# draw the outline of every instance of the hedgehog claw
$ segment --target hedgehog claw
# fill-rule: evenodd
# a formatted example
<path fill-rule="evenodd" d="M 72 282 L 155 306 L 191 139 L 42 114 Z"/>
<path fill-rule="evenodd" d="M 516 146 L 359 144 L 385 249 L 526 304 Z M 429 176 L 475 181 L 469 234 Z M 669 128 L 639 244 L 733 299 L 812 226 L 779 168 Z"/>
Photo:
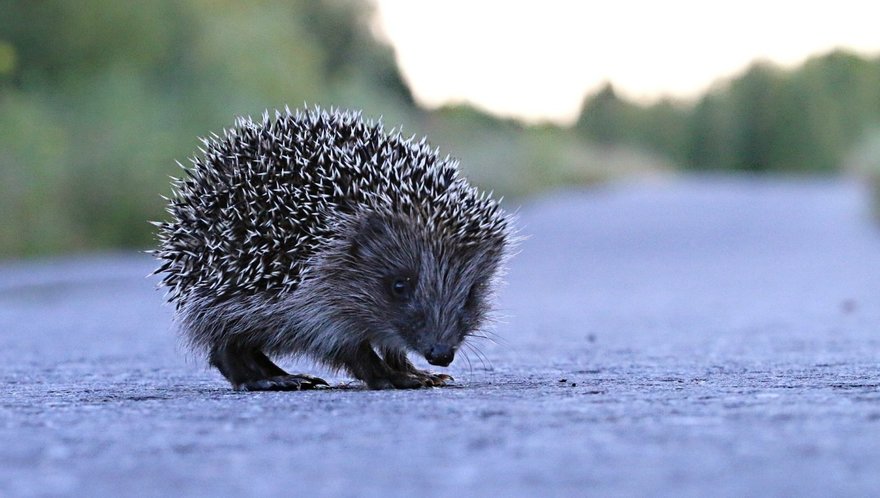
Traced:
<path fill-rule="evenodd" d="M 431 376 L 445 384 L 447 382 L 454 382 L 455 379 L 450 375 L 446 374 L 430 374 Z"/>
<path fill-rule="evenodd" d="M 413 369 L 410 374 L 418 378 L 424 383 L 426 387 L 442 387 L 446 386 L 448 382 L 454 381 L 452 376 L 445 374 L 439 374 L 417 369 Z"/>
<path fill-rule="evenodd" d="M 290 391 L 309 390 L 329 387 L 329 384 L 323 379 L 309 375 L 303 374 L 298 374 L 294 375 L 282 375 L 251 381 L 244 382 L 236 386 L 236 390 L 247 391 Z"/>
<path fill-rule="evenodd" d="M 455 380 L 452 376 L 445 374 L 440 374 L 429 372 L 422 372 L 427 378 L 432 386 L 437 387 L 443 387 L 447 385 L 447 382 L 451 382 Z"/>

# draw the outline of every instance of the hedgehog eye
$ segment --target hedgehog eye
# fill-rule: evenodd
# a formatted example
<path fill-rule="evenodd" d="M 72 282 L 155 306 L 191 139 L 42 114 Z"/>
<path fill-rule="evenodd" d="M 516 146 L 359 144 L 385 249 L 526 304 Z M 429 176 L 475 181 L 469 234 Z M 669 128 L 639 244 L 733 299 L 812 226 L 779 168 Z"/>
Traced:
<path fill-rule="evenodd" d="M 401 300 L 405 300 L 409 298 L 412 290 L 412 279 L 408 277 L 398 277 L 391 280 L 390 289 L 391 295 L 396 299 Z"/>

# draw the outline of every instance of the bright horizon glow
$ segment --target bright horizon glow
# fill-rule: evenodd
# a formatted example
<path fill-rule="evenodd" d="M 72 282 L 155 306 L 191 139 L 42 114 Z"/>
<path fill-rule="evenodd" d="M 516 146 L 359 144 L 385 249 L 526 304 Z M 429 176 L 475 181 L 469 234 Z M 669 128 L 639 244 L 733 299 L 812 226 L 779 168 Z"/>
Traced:
<path fill-rule="evenodd" d="M 568 125 L 575 120 L 584 97 L 609 80 L 623 95 L 645 102 L 664 97 L 693 99 L 715 82 L 735 75 L 760 58 L 788 67 L 840 47 L 871 56 L 880 52 L 880 2 L 847 0 L 811 2 L 745 0 L 721 3 L 688 0 L 595 2 L 548 0 L 533 2 L 444 0 L 436 1 L 377 0 L 377 27 L 395 48 L 398 63 L 418 102 L 430 108 L 463 101 L 491 113 L 530 122 L 549 121 Z"/>

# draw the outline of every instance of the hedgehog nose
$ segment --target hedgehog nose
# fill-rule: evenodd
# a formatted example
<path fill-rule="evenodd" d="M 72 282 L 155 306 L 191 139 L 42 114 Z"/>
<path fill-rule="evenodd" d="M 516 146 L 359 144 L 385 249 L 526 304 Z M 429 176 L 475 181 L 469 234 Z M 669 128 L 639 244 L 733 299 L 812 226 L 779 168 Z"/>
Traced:
<path fill-rule="evenodd" d="M 434 344 L 425 355 L 426 360 L 432 365 L 434 365 L 446 367 L 454 360 L 454 351 L 450 346 L 443 344 Z"/>

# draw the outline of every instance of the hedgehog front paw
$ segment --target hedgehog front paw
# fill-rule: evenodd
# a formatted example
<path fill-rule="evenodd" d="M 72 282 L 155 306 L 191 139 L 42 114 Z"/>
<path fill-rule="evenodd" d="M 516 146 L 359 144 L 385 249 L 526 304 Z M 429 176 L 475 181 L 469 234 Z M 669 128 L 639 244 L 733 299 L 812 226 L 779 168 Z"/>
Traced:
<path fill-rule="evenodd" d="M 394 389 L 418 389 L 426 386 L 425 382 L 417 377 L 403 372 L 391 372 L 386 375 L 367 379 L 365 381 L 369 389 L 375 390 Z"/>
<path fill-rule="evenodd" d="M 256 380 L 243 382 L 234 387 L 236 390 L 249 391 L 288 391 L 311 390 L 330 386 L 324 379 L 305 374 L 294 374 L 292 375 L 282 375 Z"/>
<path fill-rule="evenodd" d="M 453 382 L 454 378 L 448 374 L 435 373 L 423 370 L 414 369 L 409 373 L 423 380 L 427 386 L 434 387 L 442 387 L 446 386 L 448 382 Z"/>
<path fill-rule="evenodd" d="M 371 379 L 366 382 L 369 388 L 374 390 L 389 389 L 416 389 L 430 387 L 440 387 L 445 386 L 447 381 L 453 380 L 452 377 L 444 374 L 435 374 L 422 371 L 404 372 L 396 371 L 388 374 L 387 376 Z"/>
<path fill-rule="evenodd" d="M 397 350 L 386 350 L 384 353 L 384 359 L 389 368 L 396 373 L 400 375 L 406 375 L 416 377 L 424 387 L 442 387 L 454 380 L 451 376 L 444 374 L 438 374 L 418 369 L 408 360 L 405 352 Z"/>
<path fill-rule="evenodd" d="M 370 344 L 365 342 L 360 347 L 356 356 L 349 361 L 349 369 L 357 378 L 365 382 L 369 388 L 374 390 L 389 389 L 415 389 L 427 387 L 437 387 L 445 385 L 447 381 L 453 380 L 450 376 L 441 374 L 434 374 L 416 369 L 408 360 L 404 352 L 396 350 L 385 350 L 383 360 L 376 354 Z"/>

